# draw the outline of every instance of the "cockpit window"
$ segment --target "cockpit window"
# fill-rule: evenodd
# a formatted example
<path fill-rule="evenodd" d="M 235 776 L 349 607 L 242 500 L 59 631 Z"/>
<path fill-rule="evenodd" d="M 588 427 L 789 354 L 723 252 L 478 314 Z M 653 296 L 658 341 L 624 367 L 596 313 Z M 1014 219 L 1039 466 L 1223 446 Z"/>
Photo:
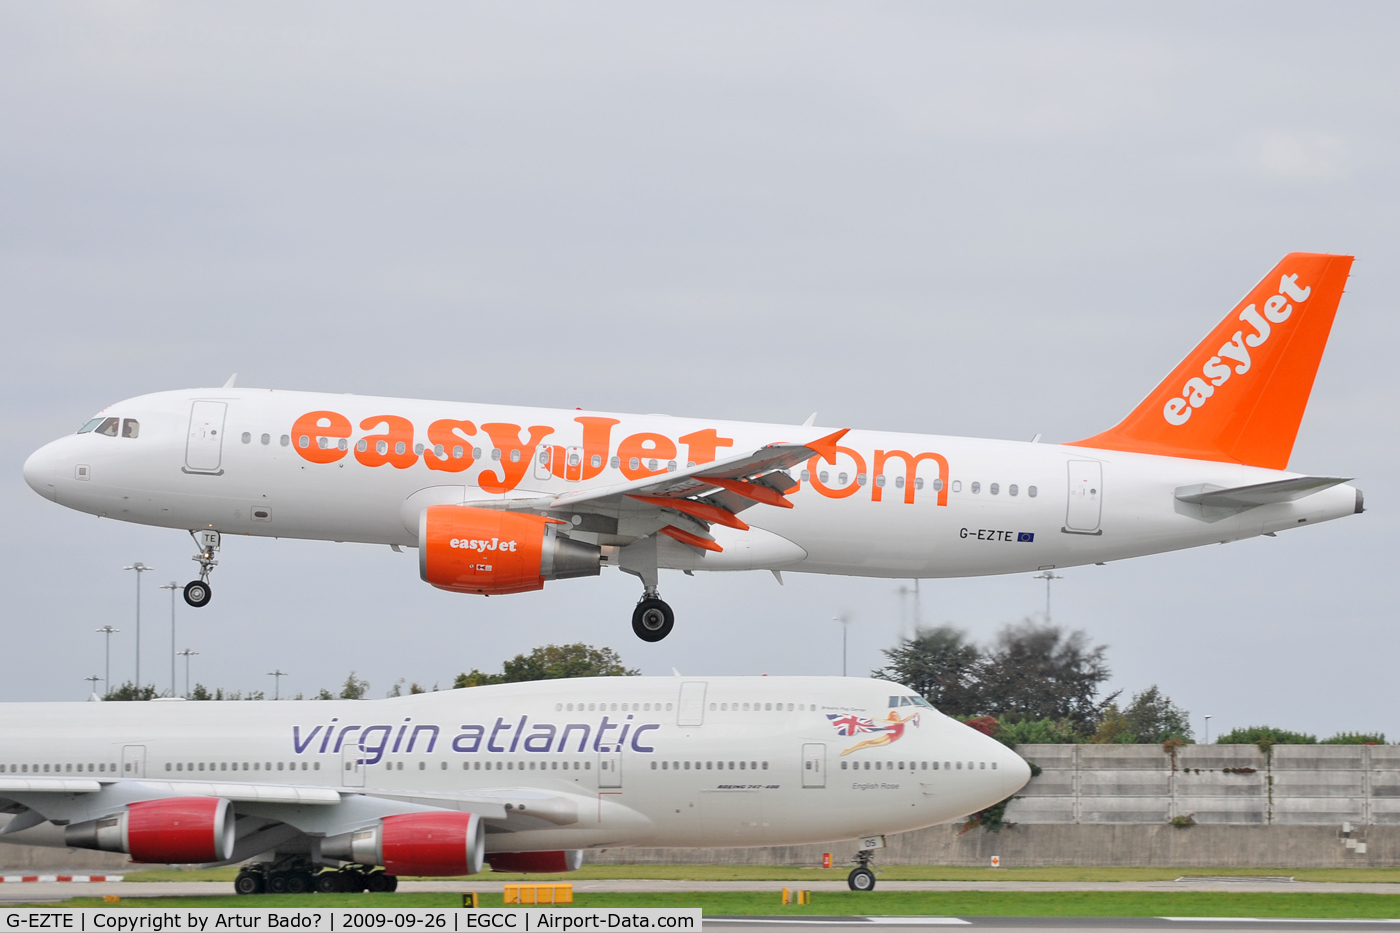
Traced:
<path fill-rule="evenodd" d="M 101 434 L 112 437 L 118 436 L 119 418 L 107 418 L 101 422 L 99 426 L 95 429 L 95 433 Z"/>
<path fill-rule="evenodd" d="M 94 430 L 98 425 L 102 424 L 104 419 L 100 418 L 94 418 L 82 426 L 76 433 L 81 434 L 88 433 Z"/>
<path fill-rule="evenodd" d="M 122 426 L 122 437 L 129 438 L 136 438 L 139 436 L 140 428 L 139 422 L 134 419 L 124 419 Z"/>
<path fill-rule="evenodd" d="M 931 703 L 921 696 L 916 696 L 911 699 L 914 705 L 932 709 L 933 708 Z"/>

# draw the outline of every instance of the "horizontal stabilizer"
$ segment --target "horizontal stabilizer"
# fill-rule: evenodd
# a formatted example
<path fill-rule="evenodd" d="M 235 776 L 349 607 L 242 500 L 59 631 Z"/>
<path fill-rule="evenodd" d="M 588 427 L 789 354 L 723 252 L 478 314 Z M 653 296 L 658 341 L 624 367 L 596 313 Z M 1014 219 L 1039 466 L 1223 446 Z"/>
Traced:
<path fill-rule="evenodd" d="M 1242 510 L 1264 505 L 1301 499 L 1331 487 L 1349 482 L 1350 478 L 1315 476 L 1304 476 L 1284 480 L 1229 488 L 1220 487 L 1209 484 L 1181 487 L 1176 490 L 1175 497 L 1179 501 L 1208 508 Z"/>

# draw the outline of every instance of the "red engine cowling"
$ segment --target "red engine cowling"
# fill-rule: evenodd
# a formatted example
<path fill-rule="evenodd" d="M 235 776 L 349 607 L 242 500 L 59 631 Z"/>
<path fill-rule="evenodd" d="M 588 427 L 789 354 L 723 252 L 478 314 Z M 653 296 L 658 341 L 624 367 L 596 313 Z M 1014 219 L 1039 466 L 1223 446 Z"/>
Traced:
<path fill-rule="evenodd" d="M 229 800 L 211 797 L 185 797 L 150 800 L 131 804 L 121 813 L 65 827 L 65 844 L 72 847 L 129 853 L 134 861 L 156 863 L 208 863 L 228 860 L 233 856 L 235 836 L 234 816 Z"/>
<path fill-rule="evenodd" d="M 493 871 L 502 872 L 533 873 L 560 873 L 578 870 L 582 866 L 583 850 L 557 850 L 555 851 L 489 853 L 486 857 Z"/>
<path fill-rule="evenodd" d="M 485 824 L 476 814 L 449 811 L 404 814 L 385 817 L 369 828 L 322 839 L 320 848 L 322 856 L 367 865 L 382 865 L 390 875 L 446 876 L 478 873 L 483 865 Z"/>
<path fill-rule="evenodd" d="M 601 566 L 601 548 L 558 535 L 555 524 L 540 516 L 467 506 L 441 505 L 426 507 L 420 515 L 419 534 L 420 577 L 440 589 L 488 595 L 497 595 L 538 590 L 548 580 L 597 575 Z"/>

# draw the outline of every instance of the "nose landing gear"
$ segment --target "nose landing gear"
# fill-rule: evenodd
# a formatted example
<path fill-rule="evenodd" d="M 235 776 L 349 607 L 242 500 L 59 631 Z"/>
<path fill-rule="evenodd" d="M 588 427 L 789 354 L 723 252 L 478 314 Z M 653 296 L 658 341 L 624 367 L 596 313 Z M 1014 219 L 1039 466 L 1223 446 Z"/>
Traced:
<path fill-rule="evenodd" d="M 853 891 L 865 892 L 874 890 L 876 883 L 876 876 L 870 867 L 873 856 L 873 850 L 867 849 L 860 849 L 852 859 L 857 865 L 848 875 L 848 887 Z"/>
<path fill-rule="evenodd" d="M 213 555 L 220 549 L 221 537 L 219 532 L 211 530 L 190 531 L 199 551 L 192 559 L 200 564 L 199 579 L 186 584 L 183 593 L 186 603 L 191 607 L 200 608 L 208 604 L 212 596 L 212 590 L 208 581 L 208 577 L 218 562 Z"/>

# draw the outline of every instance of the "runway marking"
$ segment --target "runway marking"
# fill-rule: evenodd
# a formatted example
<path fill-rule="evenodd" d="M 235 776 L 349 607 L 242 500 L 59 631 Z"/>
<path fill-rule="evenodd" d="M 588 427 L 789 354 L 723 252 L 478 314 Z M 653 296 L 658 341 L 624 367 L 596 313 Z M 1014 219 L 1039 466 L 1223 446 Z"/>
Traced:
<path fill-rule="evenodd" d="M 1322 918 L 1258 918 L 1236 917 L 1160 917 L 1156 919 L 1178 922 L 1222 923 L 1307 923 L 1316 924 L 1320 923 L 1333 924 L 1400 924 L 1400 918 L 1394 919 L 1344 919 Z"/>

